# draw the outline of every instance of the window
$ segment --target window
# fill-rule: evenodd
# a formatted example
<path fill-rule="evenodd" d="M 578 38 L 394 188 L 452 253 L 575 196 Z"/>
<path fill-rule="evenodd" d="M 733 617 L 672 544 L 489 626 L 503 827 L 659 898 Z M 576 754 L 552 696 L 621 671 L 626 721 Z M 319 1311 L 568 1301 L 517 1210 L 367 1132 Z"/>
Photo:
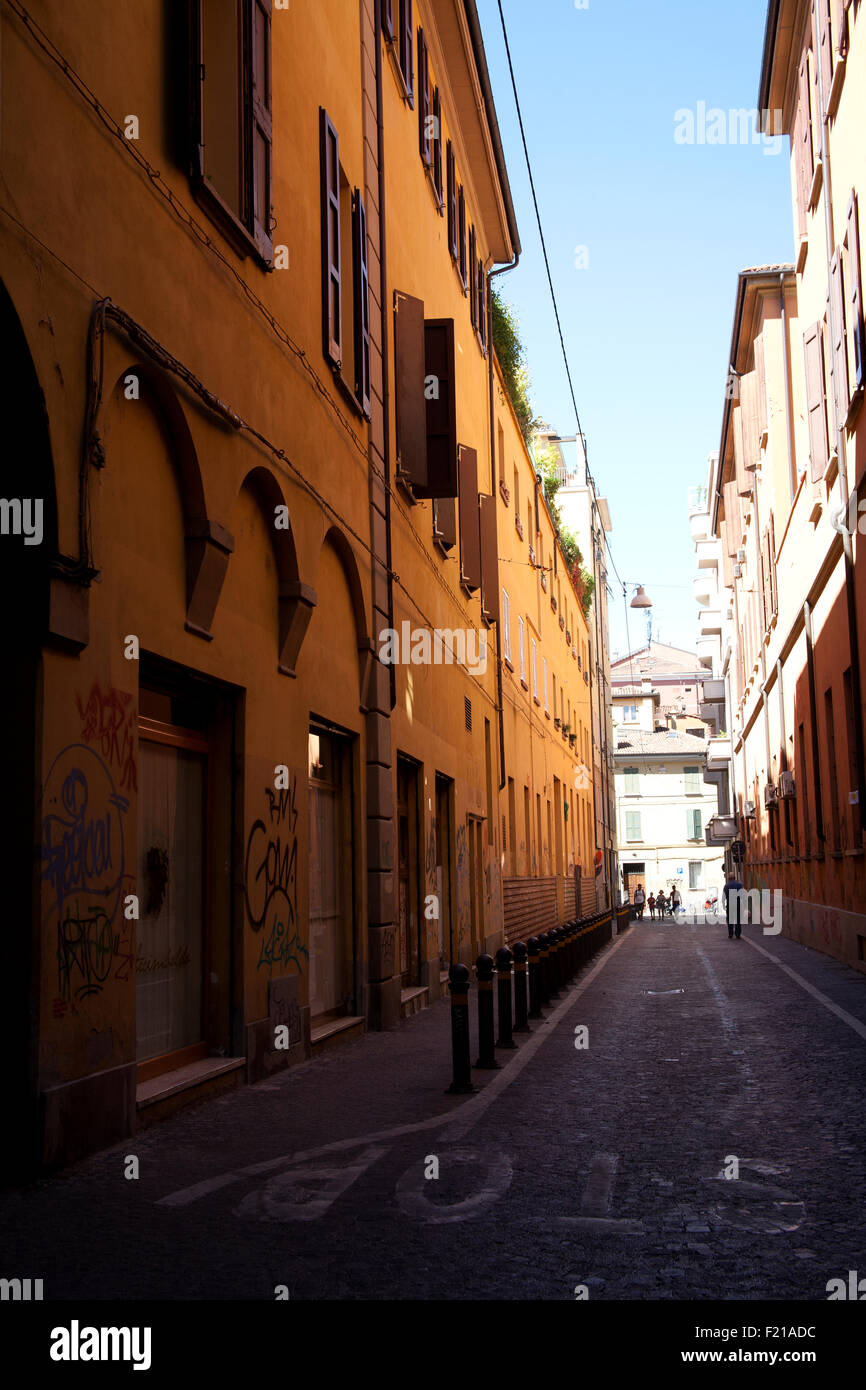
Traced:
<path fill-rule="evenodd" d="M 685 795 L 697 795 L 702 794 L 704 789 L 700 767 L 696 766 L 684 766 L 685 788 Z"/>
<path fill-rule="evenodd" d="M 642 840 L 641 827 L 641 812 L 629 810 L 625 812 L 626 838 L 627 842 L 638 842 Z"/>
<path fill-rule="evenodd" d="M 702 877 L 703 861 L 689 861 L 688 869 L 689 877 L 689 890 L 701 889 L 702 885 Z"/>
<path fill-rule="evenodd" d="M 394 0 L 382 0 L 381 13 L 381 22 L 383 35 L 388 42 L 393 42 L 394 38 Z"/>
<path fill-rule="evenodd" d="M 429 171 L 432 166 L 431 120 L 428 51 L 422 28 L 418 28 L 417 36 L 418 107 L 420 155 L 425 166 Z"/>
<path fill-rule="evenodd" d="M 866 387 L 866 331 L 864 327 L 857 194 L 852 190 L 846 213 L 847 284 L 846 301 L 848 328 L 850 340 L 849 406 L 856 392 Z"/>
<path fill-rule="evenodd" d="M 470 281 L 470 315 L 473 328 L 477 330 L 478 326 L 478 285 L 476 269 L 477 264 L 476 245 L 476 235 L 474 225 L 469 229 L 468 248 L 468 270 Z"/>
<path fill-rule="evenodd" d="M 410 105 L 414 105 L 413 33 L 413 9 L 412 0 L 400 0 L 400 41 L 399 64 L 405 90 L 406 98 Z"/>
<path fill-rule="evenodd" d="M 525 645 L 525 626 L 523 616 L 518 615 L 519 651 L 520 677 L 522 682 L 526 685 L 526 668 Z"/>
<path fill-rule="evenodd" d="M 829 458 L 829 449 L 824 357 L 823 324 L 817 321 L 804 333 L 806 396 L 812 481 L 819 481 L 823 478 Z"/>
<path fill-rule="evenodd" d="M 693 809 L 689 808 L 686 813 L 687 817 L 687 838 L 690 840 L 701 840 L 703 837 L 702 824 L 702 812 L 698 809 Z"/>
<path fill-rule="evenodd" d="M 510 634 L 510 602 L 508 592 L 503 588 L 502 591 L 502 619 L 503 631 L 502 635 L 503 649 L 503 654 L 506 660 L 511 661 Z"/>
<path fill-rule="evenodd" d="M 530 639 L 531 649 L 531 665 L 532 693 L 537 703 L 539 698 L 538 691 L 537 640 L 533 637 Z"/>
<path fill-rule="evenodd" d="M 549 717 L 548 686 L 548 672 L 547 659 L 543 657 L 542 662 L 543 685 L 544 707 L 545 712 Z"/>
<path fill-rule="evenodd" d="M 477 262 L 477 313 L 478 321 L 476 326 L 482 352 L 486 355 L 487 339 L 487 311 L 486 288 L 486 278 L 482 259 L 478 257 Z"/>
<path fill-rule="evenodd" d="M 450 254 L 455 265 L 459 270 L 459 239 L 458 216 L 458 201 L 456 177 L 456 167 L 452 143 L 448 140 L 446 154 L 446 176 L 448 219 L 448 240 Z"/>
<path fill-rule="evenodd" d="M 637 705 L 623 705 L 623 722 L 638 722 L 638 709 Z"/>
<path fill-rule="evenodd" d="M 638 768 L 624 768 L 624 790 L 626 795 L 640 795 L 640 776 Z"/>
<path fill-rule="evenodd" d="M 354 1010 L 354 958 L 352 874 L 340 871 L 348 855 L 351 864 L 353 830 L 352 757 L 351 741 L 312 725 L 308 734 L 309 866 L 310 899 L 309 914 L 309 998 L 312 1017 L 318 1019 L 349 1014 Z"/>
<path fill-rule="evenodd" d="M 433 164 L 432 175 L 440 216 L 444 213 L 442 155 L 441 132 L 441 102 L 439 89 L 437 85 L 433 90 L 431 105 L 432 112 L 431 125 L 432 160 Z"/>
<path fill-rule="evenodd" d="M 467 265 L 465 196 L 462 184 L 458 192 L 458 265 L 462 286 L 465 294 L 468 286 Z"/>
<path fill-rule="evenodd" d="M 194 27 L 191 100 L 193 141 L 191 165 L 198 197 L 242 255 L 252 248 L 268 263 L 272 257 L 271 0 L 250 0 L 244 5 L 200 5 L 196 10 L 200 22 Z"/>
<path fill-rule="evenodd" d="M 359 189 L 352 191 L 340 163 L 338 135 L 326 112 L 320 108 L 323 339 L 324 355 L 359 409 L 368 417 L 370 412 L 370 351 L 366 215 Z"/>

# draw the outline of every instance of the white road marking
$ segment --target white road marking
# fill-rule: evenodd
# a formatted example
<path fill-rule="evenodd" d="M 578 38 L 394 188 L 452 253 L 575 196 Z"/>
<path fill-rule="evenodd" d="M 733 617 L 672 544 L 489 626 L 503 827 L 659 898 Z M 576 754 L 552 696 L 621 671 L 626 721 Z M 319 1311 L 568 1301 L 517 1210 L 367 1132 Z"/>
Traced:
<path fill-rule="evenodd" d="M 234 1210 L 235 1216 L 267 1221 L 291 1222 L 316 1220 L 325 1214 L 333 1203 L 370 1167 L 386 1153 L 388 1149 L 371 1147 L 359 1154 L 354 1161 L 340 1166 L 294 1166 L 283 1173 L 273 1176 L 260 1190 L 248 1193 Z"/>
<path fill-rule="evenodd" d="M 449 1204 L 432 1202 L 428 1195 L 437 1184 L 424 1178 L 424 1163 L 419 1160 L 412 1164 L 397 1182 L 395 1190 L 397 1200 L 404 1213 L 428 1224 L 449 1224 L 473 1218 L 500 1198 L 509 1188 L 513 1175 L 512 1161 L 504 1154 L 451 1149 L 443 1151 L 440 1146 L 437 1156 L 440 1161 L 440 1179 L 449 1164 L 461 1164 L 481 1166 L 485 1169 L 485 1183 L 479 1190 L 460 1202 Z"/>
<path fill-rule="evenodd" d="M 866 1040 L 866 1025 L 838 1005 L 795 971 L 780 961 L 772 954 L 748 937 L 742 937 L 751 947 L 764 956 L 795 981 L 807 992 L 826 1008 L 844 1022 L 862 1038 Z"/>
<path fill-rule="evenodd" d="M 618 1163 L 618 1155 L 601 1153 L 595 1155 L 581 1202 L 581 1211 L 585 1217 L 606 1217 L 610 1211 L 613 1189 Z"/>

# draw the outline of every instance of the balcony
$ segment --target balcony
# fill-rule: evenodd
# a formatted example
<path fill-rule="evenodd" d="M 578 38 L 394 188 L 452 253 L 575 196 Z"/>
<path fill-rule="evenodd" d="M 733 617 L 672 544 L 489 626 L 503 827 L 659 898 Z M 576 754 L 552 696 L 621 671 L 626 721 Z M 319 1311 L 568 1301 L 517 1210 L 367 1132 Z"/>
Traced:
<path fill-rule="evenodd" d="M 696 513 L 708 513 L 708 492 L 706 486 L 702 485 L 688 488 L 688 511 L 690 516 Z"/>
<path fill-rule="evenodd" d="M 694 542 L 703 541 L 709 539 L 710 529 L 710 517 L 708 512 L 699 512 L 694 514 L 690 515 L 690 532 Z"/>
<path fill-rule="evenodd" d="M 721 611 L 716 597 L 716 607 L 704 607 L 699 614 L 699 629 L 701 636 L 718 634 L 720 640 L 722 622 Z"/>
<path fill-rule="evenodd" d="M 714 570 L 708 568 L 702 571 L 693 581 L 693 590 L 696 601 L 702 605 L 707 605 L 714 599 L 718 599 Z"/>

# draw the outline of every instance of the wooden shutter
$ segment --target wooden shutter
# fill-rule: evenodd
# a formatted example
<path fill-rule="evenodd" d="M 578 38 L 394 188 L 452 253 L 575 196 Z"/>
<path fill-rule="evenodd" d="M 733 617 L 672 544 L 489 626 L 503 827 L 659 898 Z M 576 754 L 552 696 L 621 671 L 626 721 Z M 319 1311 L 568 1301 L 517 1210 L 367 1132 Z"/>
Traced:
<path fill-rule="evenodd" d="M 477 260 L 475 252 L 476 243 L 475 230 L 473 225 L 469 230 L 468 249 L 468 271 L 470 278 L 470 311 L 472 327 L 477 329 Z"/>
<path fill-rule="evenodd" d="M 321 214 L 322 238 L 323 328 L 323 345 L 326 358 L 336 367 L 340 367 L 342 359 L 341 340 L 341 292 L 340 208 L 339 199 L 340 185 L 339 144 L 336 130 L 324 109 L 320 107 Z"/>
<path fill-rule="evenodd" d="M 831 39 L 831 5 L 830 0 L 816 0 L 817 12 L 815 17 L 819 20 L 821 33 L 820 46 L 820 55 L 822 88 L 824 100 L 824 114 L 826 114 L 832 84 L 833 72 L 833 51 Z"/>
<path fill-rule="evenodd" d="M 812 325 L 804 335 L 806 395 L 810 448 L 811 481 L 818 481 L 824 476 L 829 456 L 825 391 L 824 358 L 822 327 L 819 322 Z"/>
<path fill-rule="evenodd" d="M 487 325 L 486 302 L 486 280 L 483 263 L 479 257 L 477 265 L 477 275 L 478 279 L 477 298 L 478 329 L 482 350 L 486 356 Z"/>
<path fill-rule="evenodd" d="M 202 0 L 190 0 L 189 9 L 189 113 L 190 135 L 190 173 L 194 180 L 203 180 L 205 172 L 204 147 L 204 95 L 203 91 L 204 75 L 202 19 Z"/>
<path fill-rule="evenodd" d="M 434 498 L 432 503 L 433 517 L 433 536 L 443 548 L 449 550 L 457 543 L 457 527 L 456 502 L 454 497 L 447 498 Z"/>
<path fill-rule="evenodd" d="M 447 144 L 446 169 L 448 216 L 448 233 L 450 254 L 456 263 L 459 259 L 458 240 L 458 218 L 456 172 L 455 159 L 452 145 L 450 139 Z"/>
<path fill-rule="evenodd" d="M 759 451 L 757 420 L 757 397 L 756 374 L 752 372 L 744 375 L 740 381 L 740 415 L 742 431 L 743 467 L 745 471 L 755 470 L 759 461 Z"/>
<path fill-rule="evenodd" d="M 854 353 L 854 372 L 851 387 L 851 396 L 857 390 L 863 389 L 866 384 L 866 335 L 864 325 L 859 235 L 858 224 L 858 202 L 856 193 L 852 191 L 847 210 L 847 240 L 849 273 L 848 308 L 849 328 L 852 336 Z"/>
<path fill-rule="evenodd" d="M 500 595 L 498 565 L 497 530 L 497 511 L 495 494 L 481 494 L 479 498 L 480 535 L 482 582 L 482 612 L 488 622 L 498 622 L 500 617 Z"/>
<path fill-rule="evenodd" d="M 415 489 L 427 487 L 427 459 L 426 448 L 427 434 L 424 384 L 425 372 L 425 330 L 423 301 L 395 290 L 394 299 L 395 327 L 395 388 L 396 454 L 399 474 Z"/>
<path fill-rule="evenodd" d="M 400 0 L 401 28 L 401 67 L 408 94 L 410 104 L 414 104 L 414 81 L 413 22 L 413 9 L 412 0 Z"/>
<path fill-rule="evenodd" d="M 252 228 L 257 249 L 265 259 L 270 260 L 272 256 L 272 173 L 271 20 L 272 0 L 248 0 L 250 11 L 250 26 L 252 61 L 251 100 L 251 180 Z"/>
<path fill-rule="evenodd" d="M 758 443 L 760 444 L 768 429 L 768 411 L 766 377 L 764 344 L 762 335 L 755 339 L 755 372 L 757 407 L 757 417 Z"/>
<path fill-rule="evenodd" d="M 745 446 L 742 413 L 742 407 L 738 405 L 733 408 L 731 415 L 731 425 L 733 436 L 735 474 L 739 495 L 744 496 L 750 492 L 753 484 L 752 475 L 745 470 Z M 739 385 L 742 399 L 742 390 L 743 382 L 741 378 Z"/>
<path fill-rule="evenodd" d="M 770 560 L 771 582 L 771 610 L 774 615 L 778 610 L 778 596 L 775 541 L 774 524 L 774 516 L 771 509 L 769 516 L 768 527 L 768 551 Z"/>
<path fill-rule="evenodd" d="M 359 190 L 355 188 L 353 203 L 353 271 L 355 355 L 355 391 L 366 418 L 370 417 L 371 398 L 370 393 L 370 375 L 371 371 L 370 352 L 369 291 L 367 249 L 367 228 L 365 207 Z"/>
<path fill-rule="evenodd" d="M 770 596 L 771 580 L 768 559 L 768 538 L 766 528 L 759 545 L 760 572 L 760 592 L 761 612 L 763 623 L 762 631 L 766 632 L 769 626 L 771 609 Z"/>
<path fill-rule="evenodd" d="M 458 222 L 459 252 L 459 268 L 465 294 L 468 285 L 467 274 L 467 247 L 465 201 L 464 187 L 461 184 L 458 195 Z"/>
<path fill-rule="evenodd" d="M 423 30 L 419 27 L 417 34 L 417 42 L 418 58 L 417 62 L 418 92 L 419 149 L 423 162 L 428 169 L 431 164 L 431 144 L 429 134 L 430 98 L 429 89 L 429 67 L 428 52 Z"/>
<path fill-rule="evenodd" d="M 382 32 L 387 41 L 392 43 L 394 36 L 393 7 L 393 0 L 381 0 L 381 22 Z"/>
<path fill-rule="evenodd" d="M 427 476 L 424 486 L 416 489 L 419 497 L 456 497 L 458 490 L 458 477 L 456 423 L 456 392 L 454 319 L 426 320 L 424 329 L 425 343 L 426 446 Z"/>
<path fill-rule="evenodd" d="M 441 100 L 438 86 L 433 89 L 431 108 L 433 119 L 432 152 L 433 168 L 433 180 L 439 206 L 440 215 L 443 210 L 442 130 L 441 125 Z"/>
<path fill-rule="evenodd" d="M 477 474 L 477 454 L 474 449 L 461 445 L 459 449 L 459 519 L 461 566 L 461 580 L 470 590 L 477 590 L 481 585 L 481 564 L 480 531 Z"/>
<path fill-rule="evenodd" d="M 811 93 L 809 51 L 807 50 L 802 57 L 798 75 L 799 127 L 800 149 L 798 165 L 804 212 L 809 209 L 809 194 L 814 173 L 811 110 Z"/>
<path fill-rule="evenodd" d="M 845 308 L 843 287 L 841 253 L 837 250 L 833 255 L 830 265 L 830 279 L 828 301 L 832 299 L 835 322 L 833 342 L 833 364 L 835 397 L 843 421 L 848 408 L 849 396 L 847 345 L 845 326 Z"/>

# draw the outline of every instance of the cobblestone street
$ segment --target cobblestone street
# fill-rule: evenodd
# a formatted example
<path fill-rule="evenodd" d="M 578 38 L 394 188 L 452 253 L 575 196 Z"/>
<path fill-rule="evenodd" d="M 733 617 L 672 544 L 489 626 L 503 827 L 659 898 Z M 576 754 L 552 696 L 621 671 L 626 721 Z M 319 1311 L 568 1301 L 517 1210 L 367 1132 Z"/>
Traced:
<path fill-rule="evenodd" d="M 866 1147 L 863 1142 L 862 1077 L 866 1030 L 866 979 L 825 956 L 749 925 L 741 941 L 729 941 L 723 924 L 638 922 L 596 958 L 493 1073 L 473 1072 L 478 1094 L 465 1098 L 445 1095 L 450 1073 L 449 1006 L 443 1001 L 389 1033 L 373 1034 L 271 1080 L 198 1106 L 60 1174 L 0 1198 L 6 1266 L 45 1281 L 45 1298 L 273 1299 L 275 1286 L 286 1285 L 291 1299 L 574 1299 L 579 1285 L 590 1299 L 826 1300 L 828 1280 L 866 1269 Z M 140 1180 L 123 1177 L 128 1153 L 140 1158 Z M 588 1027 L 588 1047 L 575 1047 L 575 1028 Z"/>

